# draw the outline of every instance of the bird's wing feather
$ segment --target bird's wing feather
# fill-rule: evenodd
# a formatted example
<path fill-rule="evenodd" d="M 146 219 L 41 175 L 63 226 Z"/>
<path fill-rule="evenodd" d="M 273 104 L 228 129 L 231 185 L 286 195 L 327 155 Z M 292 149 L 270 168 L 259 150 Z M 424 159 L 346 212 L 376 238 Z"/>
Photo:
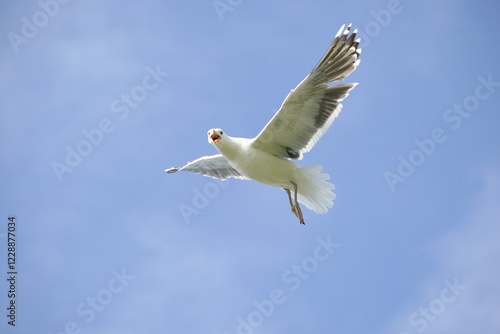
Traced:
<path fill-rule="evenodd" d="M 351 24 L 346 29 L 342 26 L 324 56 L 309 75 L 293 90 L 289 93 L 278 111 L 259 134 L 253 139 L 252 146 L 276 156 L 294 159 L 302 159 L 302 154 L 311 150 L 316 143 L 329 128 L 333 121 L 338 115 L 342 107 L 341 101 L 348 96 L 349 91 L 358 84 L 355 83 L 328 86 L 329 83 L 342 80 L 355 70 L 360 62 L 358 58 L 361 52 L 359 45 L 360 40 L 356 38 L 356 30 L 350 34 Z"/>
<path fill-rule="evenodd" d="M 180 171 L 184 171 L 191 172 L 219 179 L 224 180 L 228 178 L 247 179 L 247 178 L 240 174 L 237 170 L 233 168 L 225 157 L 220 154 L 210 155 L 201 157 L 195 160 L 188 162 L 185 166 L 181 167 L 173 167 L 165 170 L 166 173 L 172 173 Z"/>

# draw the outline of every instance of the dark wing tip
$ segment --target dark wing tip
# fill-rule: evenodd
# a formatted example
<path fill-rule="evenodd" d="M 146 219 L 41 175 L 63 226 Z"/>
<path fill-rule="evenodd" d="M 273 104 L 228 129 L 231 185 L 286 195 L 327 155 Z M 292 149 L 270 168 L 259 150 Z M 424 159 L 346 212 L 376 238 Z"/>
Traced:
<path fill-rule="evenodd" d="M 300 160 L 301 158 L 301 153 L 289 147 L 286 147 L 286 151 L 288 155 L 288 157 L 292 159 L 296 159 Z"/>
<path fill-rule="evenodd" d="M 172 167 L 168 169 L 165 169 L 165 172 L 168 173 L 174 173 L 180 170 L 180 168 L 176 167 Z"/>

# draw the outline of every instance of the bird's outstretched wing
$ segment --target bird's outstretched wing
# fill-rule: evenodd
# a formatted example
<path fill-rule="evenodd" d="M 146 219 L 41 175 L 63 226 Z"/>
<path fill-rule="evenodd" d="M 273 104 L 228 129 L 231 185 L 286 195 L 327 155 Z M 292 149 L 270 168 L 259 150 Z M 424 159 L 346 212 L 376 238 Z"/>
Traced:
<path fill-rule="evenodd" d="M 239 179 L 247 179 L 246 177 L 240 174 L 237 170 L 232 167 L 225 157 L 220 154 L 216 154 L 212 155 L 204 156 L 195 160 L 188 162 L 185 166 L 181 167 L 173 167 L 165 170 L 166 173 L 172 173 L 180 171 L 184 171 L 191 172 L 203 175 L 224 180 L 231 177 Z"/>
<path fill-rule="evenodd" d="M 344 24 L 339 31 L 323 57 L 309 75 L 293 90 L 289 93 L 279 110 L 258 135 L 253 140 L 253 147 L 265 151 L 278 157 L 283 157 L 293 159 L 302 159 L 302 154 L 311 150 L 316 143 L 329 128 L 333 121 L 338 115 L 342 107 L 340 103 L 357 84 L 353 83 L 329 86 L 328 83 L 342 80 L 355 70 L 360 62 L 358 58 L 361 52 L 359 47 L 360 40 L 355 38 L 357 31 L 350 33 L 351 25 L 346 28 Z"/>

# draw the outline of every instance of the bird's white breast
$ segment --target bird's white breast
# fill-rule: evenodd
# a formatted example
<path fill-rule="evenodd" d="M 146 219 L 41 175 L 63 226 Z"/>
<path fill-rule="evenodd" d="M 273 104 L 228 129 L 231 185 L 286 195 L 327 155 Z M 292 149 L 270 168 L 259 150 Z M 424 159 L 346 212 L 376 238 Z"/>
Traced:
<path fill-rule="evenodd" d="M 219 148 L 219 151 L 226 157 L 232 166 L 245 176 L 259 182 L 273 186 L 289 188 L 294 180 L 294 171 L 299 167 L 294 163 L 285 159 L 277 157 L 266 152 L 254 148 L 251 144 L 252 140 L 241 138 L 232 138 L 231 147 L 226 150 Z"/>

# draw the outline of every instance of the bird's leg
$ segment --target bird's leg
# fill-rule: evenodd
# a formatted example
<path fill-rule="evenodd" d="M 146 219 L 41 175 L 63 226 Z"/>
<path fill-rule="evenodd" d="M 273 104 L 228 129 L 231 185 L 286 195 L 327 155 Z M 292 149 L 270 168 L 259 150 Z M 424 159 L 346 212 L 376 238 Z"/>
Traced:
<path fill-rule="evenodd" d="M 292 201 L 291 194 L 290 190 L 285 188 L 283 188 L 286 192 L 288 196 L 290 206 L 291 210 L 298 219 L 300 219 L 300 218 L 297 213 L 296 209 Z"/>
<path fill-rule="evenodd" d="M 300 222 L 300 224 L 305 224 L 303 214 L 298 201 L 297 198 L 297 196 L 298 188 L 296 183 L 292 182 L 292 184 L 294 188 L 294 208 L 295 208 L 294 212 L 296 215 Z"/>

